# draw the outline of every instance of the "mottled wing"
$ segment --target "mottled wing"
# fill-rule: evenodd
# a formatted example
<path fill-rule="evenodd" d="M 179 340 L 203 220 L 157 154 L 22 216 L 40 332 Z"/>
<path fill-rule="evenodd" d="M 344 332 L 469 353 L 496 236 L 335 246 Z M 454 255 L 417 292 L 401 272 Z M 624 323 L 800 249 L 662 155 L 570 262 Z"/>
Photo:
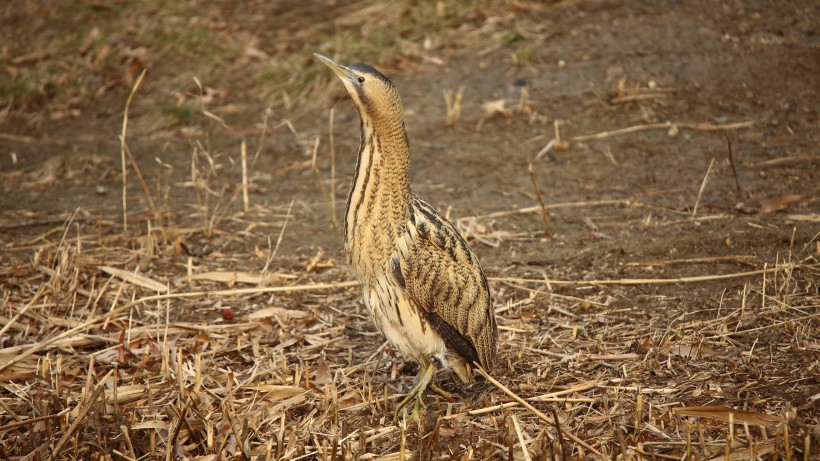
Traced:
<path fill-rule="evenodd" d="M 408 296 L 423 313 L 427 321 L 444 339 L 449 348 L 455 351 L 469 362 L 476 362 L 486 369 L 492 369 L 496 354 L 497 330 L 486 278 L 475 255 L 453 225 L 428 203 L 414 196 L 412 201 L 408 230 L 413 235 L 407 249 L 407 256 L 401 262 L 400 275 Z"/>

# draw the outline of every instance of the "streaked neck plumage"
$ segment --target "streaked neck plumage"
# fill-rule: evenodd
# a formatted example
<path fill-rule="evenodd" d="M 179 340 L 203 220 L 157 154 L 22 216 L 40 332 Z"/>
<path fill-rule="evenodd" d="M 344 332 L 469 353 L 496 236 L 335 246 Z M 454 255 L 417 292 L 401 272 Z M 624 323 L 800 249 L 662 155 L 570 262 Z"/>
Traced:
<path fill-rule="evenodd" d="M 409 214 L 410 200 L 409 172 L 410 162 L 409 146 L 404 124 L 400 100 L 396 101 L 373 117 L 358 107 L 361 123 L 361 139 L 356 169 L 348 198 L 344 232 L 346 252 L 350 263 L 360 278 L 369 278 L 385 270 L 387 260 L 395 247 L 396 238 L 404 231 Z"/>

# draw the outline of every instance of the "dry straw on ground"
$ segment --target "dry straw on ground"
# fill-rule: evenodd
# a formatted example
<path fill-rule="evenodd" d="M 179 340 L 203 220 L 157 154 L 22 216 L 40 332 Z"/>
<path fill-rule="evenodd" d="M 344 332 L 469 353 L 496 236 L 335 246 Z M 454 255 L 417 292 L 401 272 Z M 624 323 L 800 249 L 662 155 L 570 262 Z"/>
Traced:
<path fill-rule="evenodd" d="M 154 204 L 143 215 L 94 220 L 81 208 L 39 236 L 6 244 L 1 273 L 3 296 L 0 362 L 0 457 L 17 460 L 72 459 L 252 459 L 256 460 L 339 459 L 707 459 L 808 458 L 813 449 L 816 394 L 818 306 L 818 266 L 810 245 L 770 262 L 749 255 L 636 262 L 630 268 L 697 264 L 703 272 L 674 278 L 531 278 L 516 274 L 491 277 L 501 335 L 500 364 L 471 387 L 456 388 L 442 376 L 457 398 L 449 403 L 432 394 L 421 421 L 392 420 L 390 410 L 410 384 L 412 374 L 381 340 L 360 304 L 358 290 L 345 268 L 328 261 L 321 250 L 304 262 L 276 254 L 293 216 L 293 202 L 274 210 L 248 201 L 247 147 L 242 145 L 242 179 L 238 185 L 220 184 L 217 161 L 203 146 L 195 154 L 192 182 L 198 206 L 192 215 L 156 211 Z M 654 306 L 629 307 L 616 299 L 640 296 L 659 285 L 698 286 L 725 280 L 743 281 L 741 292 L 724 292 L 718 301 L 671 318 Z M 538 206 L 459 219 L 467 237 L 501 244 L 510 233 L 486 231 L 496 220 L 552 210 L 606 207 L 639 210 L 645 206 L 634 199 L 546 204 L 541 197 Z M 238 242 L 261 226 L 279 233 L 276 244 L 254 254 Z M 306 140 L 291 126 L 292 133 L 312 155 L 311 167 L 323 185 L 317 166 L 318 140 Z M 689 225 L 715 217 L 675 215 L 654 226 Z M 270 271 L 273 260 L 289 263 L 290 270 Z M 743 263 L 745 271 L 726 271 L 724 264 Z M 545 231 L 538 228 L 525 236 L 537 242 Z M 213 247 L 208 252 L 191 250 L 203 242 Z M 665 296 L 647 297 L 662 306 Z"/>
<path fill-rule="evenodd" d="M 110 453 L 115 459 L 288 459 L 429 459 L 452 453 L 458 457 L 542 459 L 610 458 L 701 459 L 744 459 L 774 454 L 796 460 L 810 451 L 811 428 L 804 425 L 804 410 L 765 401 L 768 386 L 787 387 L 790 393 L 811 393 L 809 370 L 783 370 L 779 357 L 816 354 L 817 303 L 799 294 L 816 289 L 817 264 L 804 264 L 798 255 L 759 270 L 691 277 L 676 283 L 707 283 L 711 278 L 740 277 L 747 281 L 740 308 L 692 313 L 661 326 L 640 311 L 607 309 L 614 292 L 609 289 L 575 298 L 551 289 L 569 281 L 510 278 L 493 279 L 496 293 L 511 285 L 531 294 L 523 299 L 497 296 L 502 342 L 499 365 L 491 378 L 525 400 L 521 402 L 485 383 L 459 391 L 453 403 L 430 395 L 430 407 L 421 423 L 392 421 L 389 408 L 408 386 L 411 377 L 395 368 L 399 362 L 383 347 L 357 301 L 358 291 L 342 269 L 331 268 L 314 281 L 307 272 L 269 275 L 219 271 L 229 262 L 248 258 L 240 253 L 198 259 L 189 276 L 172 241 L 152 246 L 161 250 L 149 256 L 137 242 L 151 237 L 133 226 L 125 237 L 113 221 L 84 225 L 70 218 L 59 230 L 8 246 L 2 273 L 4 295 L 1 361 L 3 420 L 0 429 L 2 455 L 11 459 L 95 459 Z M 766 378 L 739 382 L 715 373 L 731 355 L 738 372 Z M 746 405 L 764 412 L 715 404 L 717 396 L 738 393 L 753 397 Z M 598 286 L 606 284 L 653 285 L 663 279 L 570 281 L 575 285 Z M 200 229 L 174 231 L 184 241 L 195 239 Z M 447 442 L 456 434 L 468 442 L 454 447 Z M 711 263 L 680 259 L 672 264 Z M 282 216 L 270 210 L 256 217 Z M 680 401 L 704 403 L 686 407 Z M 175 320 L 200 317 L 198 322 Z"/>
<path fill-rule="evenodd" d="M 79 93 L 101 97 L 118 89 L 132 90 L 119 140 L 121 176 L 123 192 L 102 205 L 58 214 L 1 214 L 0 293 L 0 459 L 32 461 L 94 459 L 137 460 L 320 460 L 483 459 L 528 460 L 633 459 L 676 460 L 814 459 L 819 452 L 820 246 L 817 236 L 784 243 L 789 254 L 726 249 L 727 254 L 689 253 L 642 259 L 623 254 L 603 254 L 600 261 L 621 265 L 602 274 L 579 259 L 553 266 L 527 257 L 566 245 L 567 211 L 575 213 L 592 232 L 574 234 L 584 245 L 615 228 L 671 236 L 703 226 L 735 222 L 748 234 L 769 231 L 768 222 L 709 208 L 707 196 L 718 181 L 705 181 L 702 167 L 685 210 L 642 203 L 640 197 L 579 191 L 575 200 L 554 200 L 542 179 L 530 206 L 485 208 L 456 220 L 473 245 L 525 255 L 519 260 L 487 265 L 500 331 L 499 363 L 491 374 L 464 388 L 441 374 L 442 386 L 456 395 L 451 403 L 433 394 L 421 421 L 394 421 L 389 412 L 410 386 L 414 372 L 383 341 L 361 305 L 359 289 L 335 251 L 305 243 L 303 253 L 282 251 L 283 240 L 310 240 L 292 232 L 310 206 L 330 232 L 337 215 L 336 146 L 333 111 L 328 121 L 329 140 L 297 129 L 290 120 L 322 112 L 337 83 L 317 77 L 293 49 L 335 49 L 346 62 L 443 65 L 450 50 L 466 46 L 479 59 L 496 59 L 522 29 L 579 40 L 601 32 L 572 22 L 578 2 L 556 2 L 561 20 L 527 22 L 544 5 L 524 2 L 490 2 L 471 9 L 465 21 L 454 11 L 460 2 L 430 4 L 429 16 L 413 16 L 405 32 L 438 30 L 429 48 L 422 36 L 393 40 L 361 22 L 395 25 L 408 18 L 409 1 L 343 5 L 329 14 L 324 2 L 288 37 L 268 35 L 270 56 L 247 31 L 256 26 L 263 33 L 288 30 L 292 16 L 277 16 L 279 3 L 258 3 L 269 23 L 262 27 L 248 16 L 233 24 L 226 15 L 194 11 L 200 3 L 169 2 L 182 10 L 164 18 L 155 5 L 86 5 L 82 11 L 119 11 L 90 31 L 80 28 L 54 35 L 45 48 L 77 50 L 55 65 L 40 50 L 5 61 L 16 81 L 35 82 L 39 91 L 13 103 L 24 110 L 48 95 L 51 118 L 73 109 L 74 85 L 54 86 L 53 81 L 102 82 Z M 749 129 L 753 122 L 697 123 L 716 119 L 658 110 L 658 117 L 614 117 L 610 124 L 590 124 L 592 134 L 572 135 L 579 121 L 595 113 L 542 113 L 592 96 L 556 101 L 522 87 L 516 99 L 469 86 L 464 101 L 460 89 L 434 102 L 454 133 L 474 120 L 481 127 L 520 120 L 546 127 L 537 139 L 550 142 L 535 158 L 554 151 L 580 160 L 576 147 L 665 131 L 671 136 Z M 176 184 L 159 173 L 143 177 L 127 142 L 129 108 L 137 113 L 147 90 L 137 90 L 146 62 L 155 66 L 144 81 L 181 96 L 162 116 L 183 120 L 194 105 L 201 120 L 249 140 L 234 144 L 242 169 L 233 180 L 219 176 L 226 164 L 205 134 L 191 137 L 190 178 Z M 278 180 L 295 171 L 308 175 L 321 198 L 310 204 L 273 194 L 259 201 L 254 174 L 267 136 L 287 136 L 296 161 L 273 172 Z M 205 109 L 209 88 L 185 92 L 191 76 L 179 71 L 179 56 L 195 56 L 195 73 L 208 83 L 228 75 L 246 86 L 253 104 Z M 679 91 L 621 81 L 605 99 L 612 106 L 673 102 Z M 804 150 L 792 156 L 751 160 L 738 154 L 738 170 L 748 178 L 762 171 L 817 162 L 818 156 Z M 58 158 L 26 177 L 2 177 L 46 187 L 59 170 L 109 161 L 97 155 Z M 268 104 L 261 126 L 233 129 L 220 117 Z M 61 148 L 67 140 L 0 133 L 4 141 Z M 788 193 L 749 211 L 766 215 L 806 198 Z M 139 39 L 181 36 L 182 48 L 165 42 L 136 47 L 117 30 L 130 30 Z M 786 226 L 816 223 L 819 215 L 806 207 L 781 216 Z M 521 47 L 514 56 L 521 67 L 539 64 L 533 49 Z M 71 142 L 93 143 L 111 133 L 71 133 Z M 163 134 L 176 141 L 197 124 L 190 122 Z M 165 187 L 185 198 L 171 207 Z M 611 152 L 603 150 L 613 167 L 626 164 Z M 591 210 L 614 210 L 605 223 Z M 633 50 L 624 50 L 616 59 L 638 60 Z M 589 17 L 602 6 L 582 1 Z M 606 14 L 616 16 L 618 6 L 604 2 Z M 709 99 L 698 88 L 698 106 Z M 764 48 L 764 34 L 751 50 Z M 257 147 L 249 163 L 247 148 Z"/>

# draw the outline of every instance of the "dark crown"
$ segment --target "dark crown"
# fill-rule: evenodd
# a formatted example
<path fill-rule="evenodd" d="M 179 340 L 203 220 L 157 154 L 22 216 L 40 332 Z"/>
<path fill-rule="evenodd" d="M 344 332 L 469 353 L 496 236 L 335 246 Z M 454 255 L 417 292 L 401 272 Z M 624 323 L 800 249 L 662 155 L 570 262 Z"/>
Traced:
<path fill-rule="evenodd" d="M 371 75 L 377 78 L 386 83 L 392 84 L 389 79 L 375 68 L 367 64 L 358 63 L 351 66 L 351 69 L 364 74 Z"/>

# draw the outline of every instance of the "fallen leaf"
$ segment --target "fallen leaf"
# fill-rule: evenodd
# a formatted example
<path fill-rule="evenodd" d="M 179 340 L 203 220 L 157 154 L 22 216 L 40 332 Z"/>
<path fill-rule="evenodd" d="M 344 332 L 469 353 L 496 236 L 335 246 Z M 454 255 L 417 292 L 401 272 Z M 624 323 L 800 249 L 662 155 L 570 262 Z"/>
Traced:
<path fill-rule="evenodd" d="M 323 357 L 320 357 L 318 364 L 317 369 L 316 375 L 314 380 L 317 385 L 323 385 L 331 382 L 332 378 L 330 369 Z"/>

